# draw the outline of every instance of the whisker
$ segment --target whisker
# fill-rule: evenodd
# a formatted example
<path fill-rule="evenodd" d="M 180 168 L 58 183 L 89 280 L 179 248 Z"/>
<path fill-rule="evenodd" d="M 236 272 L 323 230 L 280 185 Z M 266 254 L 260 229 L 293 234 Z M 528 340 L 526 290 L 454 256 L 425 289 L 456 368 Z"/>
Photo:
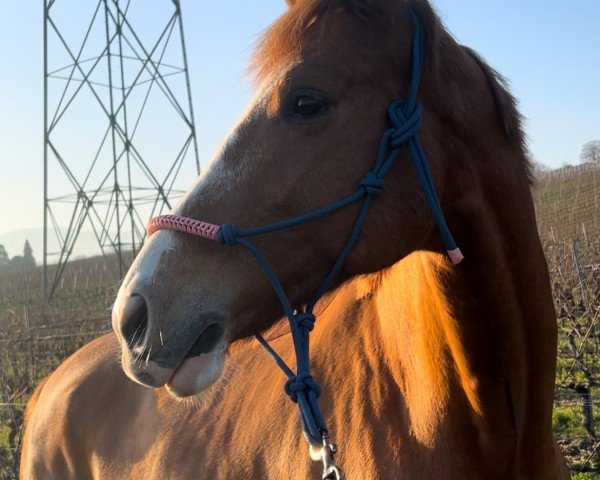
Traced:
<path fill-rule="evenodd" d="M 136 340 L 137 335 L 141 327 L 142 328 L 143 328 L 141 322 L 137 327 L 130 339 L 128 343 L 128 346 L 130 350 L 132 349 L 134 345 L 133 344 Z"/>
<path fill-rule="evenodd" d="M 149 363 L 149 359 L 151 355 L 152 349 L 152 345 L 148 350 L 148 352 L 146 356 L 146 360 L 145 363 L 146 367 L 147 367 Z"/>

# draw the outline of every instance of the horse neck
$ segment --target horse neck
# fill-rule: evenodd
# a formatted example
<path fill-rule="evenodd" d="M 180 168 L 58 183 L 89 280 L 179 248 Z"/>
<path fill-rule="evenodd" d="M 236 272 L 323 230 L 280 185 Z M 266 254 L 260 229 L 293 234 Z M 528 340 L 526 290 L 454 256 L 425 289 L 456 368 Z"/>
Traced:
<path fill-rule="evenodd" d="M 526 444 L 549 445 L 542 448 L 547 455 L 552 445 L 550 423 L 554 383 L 556 327 L 546 265 L 537 234 L 530 196 L 516 217 L 509 216 L 503 221 L 488 214 L 469 213 L 461 244 L 467 258 L 463 264 L 453 268 L 443 255 L 423 251 L 413 253 L 384 272 L 357 279 L 347 286 L 342 296 L 347 312 L 344 321 L 337 324 L 332 334 L 338 341 L 346 335 L 369 352 L 362 357 L 371 364 L 385 365 L 386 376 L 404 401 L 411 432 L 423 445 L 434 445 L 442 430 L 448 432 L 448 421 L 479 431 L 478 441 L 497 451 L 499 447 L 494 444 L 499 434 L 521 439 Z M 514 459 L 517 454 L 514 445 L 508 442 L 506 454 Z M 360 316 L 348 333 L 349 316 Z M 372 375 L 372 382 L 379 382 L 382 378 Z"/>

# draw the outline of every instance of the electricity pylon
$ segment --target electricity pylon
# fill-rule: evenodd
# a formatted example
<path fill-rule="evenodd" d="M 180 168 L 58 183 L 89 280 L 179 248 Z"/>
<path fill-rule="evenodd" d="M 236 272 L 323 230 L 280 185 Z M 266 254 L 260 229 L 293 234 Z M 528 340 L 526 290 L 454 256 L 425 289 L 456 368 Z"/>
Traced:
<path fill-rule="evenodd" d="M 124 273 L 130 253 L 135 254 L 145 238 L 145 226 L 149 218 L 167 209 L 183 192 L 182 187 L 190 182 L 190 175 L 197 175 L 200 170 L 181 11 L 180 0 L 81 0 L 77 2 L 61 0 L 44 0 L 44 297 L 48 302 L 54 294 L 83 229 L 92 229 L 102 255 L 116 254 L 120 278 Z M 51 251 L 50 242 L 58 245 L 57 251 Z M 56 263 L 51 272 L 48 267 L 52 263 Z M 184 185 L 178 184 L 185 175 Z"/>

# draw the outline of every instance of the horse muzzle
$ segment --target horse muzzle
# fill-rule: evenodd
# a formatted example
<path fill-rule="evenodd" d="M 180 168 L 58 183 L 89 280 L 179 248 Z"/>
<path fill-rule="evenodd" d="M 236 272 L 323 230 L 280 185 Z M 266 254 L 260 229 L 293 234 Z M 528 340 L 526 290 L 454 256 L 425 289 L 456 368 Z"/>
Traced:
<path fill-rule="evenodd" d="M 166 386 L 169 391 L 177 396 L 187 396 L 195 394 L 207 388 L 219 378 L 223 370 L 225 361 L 225 353 L 228 343 L 225 338 L 224 317 L 216 313 L 201 313 L 192 315 L 179 312 L 182 316 L 174 320 L 172 314 L 159 318 L 143 296 L 139 294 L 127 294 L 118 298 L 113 309 L 113 327 L 121 343 L 123 368 L 128 377 L 140 384 L 155 388 Z"/>

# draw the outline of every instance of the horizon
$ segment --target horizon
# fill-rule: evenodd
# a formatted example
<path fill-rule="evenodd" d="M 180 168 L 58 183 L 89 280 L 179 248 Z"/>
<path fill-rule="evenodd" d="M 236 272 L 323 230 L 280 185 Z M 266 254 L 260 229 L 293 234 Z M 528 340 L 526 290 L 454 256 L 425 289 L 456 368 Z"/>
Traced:
<path fill-rule="evenodd" d="M 583 146 L 586 142 L 600 138 L 600 124 L 597 120 L 600 106 L 600 56 L 594 55 L 593 48 L 600 43 L 600 34 L 596 21 L 600 16 L 600 3 L 590 0 L 583 0 L 575 7 L 557 0 L 524 3 L 510 0 L 499 7 L 471 0 L 458 4 L 449 0 L 433 2 L 448 28 L 460 42 L 472 47 L 510 81 L 512 91 L 519 101 L 519 108 L 526 118 L 525 127 L 533 160 L 555 169 L 565 163 L 576 164 Z M 0 78 L 0 105 L 4 113 L 0 122 L 0 168 L 11 175 L 0 191 L 1 215 L 0 236 L 17 230 L 41 228 L 43 219 L 42 162 L 42 14 L 41 3 L 21 2 L 10 6 L 11 14 L 0 19 L 4 41 L 0 43 L 0 51 L 15 73 Z M 266 0 L 252 4 L 238 0 L 225 4 L 183 2 L 182 6 L 201 165 L 205 166 L 251 98 L 251 86 L 244 73 L 252 47 L 258 36 L 286 7 L 283 0 Z M 18 49 L 13 46 L 15 38 L 22 39 Z M 19 208 L 12 208 L 18 199 Z"/>

